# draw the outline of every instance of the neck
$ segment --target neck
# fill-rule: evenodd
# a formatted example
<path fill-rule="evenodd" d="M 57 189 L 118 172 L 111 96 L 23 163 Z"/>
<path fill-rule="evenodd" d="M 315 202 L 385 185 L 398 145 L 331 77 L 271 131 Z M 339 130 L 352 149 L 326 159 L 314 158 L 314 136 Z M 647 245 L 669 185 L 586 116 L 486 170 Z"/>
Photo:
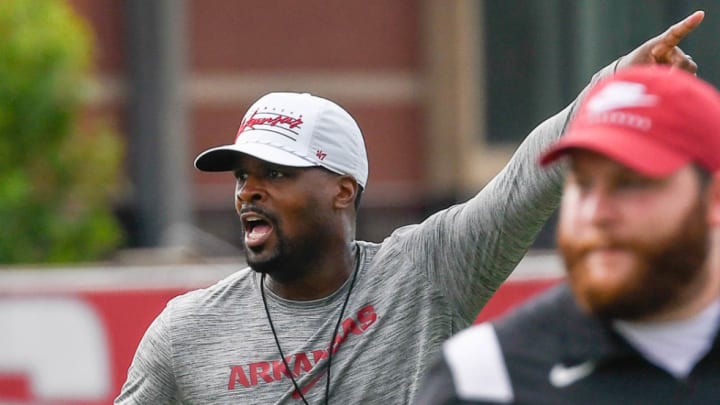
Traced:
<path fill-rule="evenodd" d="M 359 258 L 355 251 L 359 248 L 351 241 L 336 249 L 327 249 L 314 262 L 298 265 L 306 268 L 297 272 L 303 276 L 289 280 L 278 279 L 269 274 L 265 277 L 265 286 L 275 294 L 285 299 L 300 301 L 306 301 L 324 298 L 338 290 L 354 271 L 356 262 Z"/>

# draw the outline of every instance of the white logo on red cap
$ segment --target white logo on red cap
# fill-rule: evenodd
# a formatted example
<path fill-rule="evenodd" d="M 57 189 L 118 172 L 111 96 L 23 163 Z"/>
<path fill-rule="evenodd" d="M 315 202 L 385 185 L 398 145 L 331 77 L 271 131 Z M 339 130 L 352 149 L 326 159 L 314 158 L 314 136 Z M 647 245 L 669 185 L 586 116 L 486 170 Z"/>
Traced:
<path fill-rule="evenodd" d="M 618 81 L 609 84 L 601 90 L 588 102 L 587 107 L 588 112 L 593 113 L 601 113 L 616 109 L 630 107 L 640 107 L 657 105 L 658 96 L 647 94 L 645 85 L 639 83 Z"/>

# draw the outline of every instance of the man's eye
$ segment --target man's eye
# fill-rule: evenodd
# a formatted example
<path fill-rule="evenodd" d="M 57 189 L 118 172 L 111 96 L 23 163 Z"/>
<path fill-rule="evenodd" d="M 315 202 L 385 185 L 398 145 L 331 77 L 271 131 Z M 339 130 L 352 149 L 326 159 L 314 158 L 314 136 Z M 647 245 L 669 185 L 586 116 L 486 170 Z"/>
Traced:
<path fill-rule="evenodd" d="M 284 176 L 284 173 L 274 169 L 270 169 L 268 173 L 269 177 L 274 178 L 280 178 Z"/>
<path fill-rule="evenodd" d="M 239 181 L 245 181 L 247 178 L 247 173 L 241 172 L 236 172 L 235 175 L 236 180 Z"/>
<path fill-rule="evenodd" d="M 638 177 L 628 177 L 630 178 L 625 178 L 618 181 L 618 188 L 632 188 L 634 189 L 639 188 L 648 188 L 656 184 L 658 182 L 653 181 L 653 179 Z"/>
<path fill-rule="evenodd" d="M 589 190 L 592 186 L 592 180 L 586 177 L 574 176 L 572 179 L 573 181 L 579 189 L 584 191 Z"/>

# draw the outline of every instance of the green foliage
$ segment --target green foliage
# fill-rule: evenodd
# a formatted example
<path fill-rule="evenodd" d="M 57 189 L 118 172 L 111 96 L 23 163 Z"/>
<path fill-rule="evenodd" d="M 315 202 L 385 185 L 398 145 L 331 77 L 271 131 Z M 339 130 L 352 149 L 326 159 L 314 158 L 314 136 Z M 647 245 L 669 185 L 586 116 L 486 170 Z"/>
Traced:
<path fill-rule="evenodd" d="M 92 38 L 89 29 L 65 2 L 54 0 L 0 0 L 0 263 L 39 262 L 53 263 L 95 260 L 112 251 L 122 239 L 120 228 L 110 209 L 110 202 L 117 187 L 123 154 L 123 145 L 117 134 L 108 127 L 81 119 L 90 70 Z"/>

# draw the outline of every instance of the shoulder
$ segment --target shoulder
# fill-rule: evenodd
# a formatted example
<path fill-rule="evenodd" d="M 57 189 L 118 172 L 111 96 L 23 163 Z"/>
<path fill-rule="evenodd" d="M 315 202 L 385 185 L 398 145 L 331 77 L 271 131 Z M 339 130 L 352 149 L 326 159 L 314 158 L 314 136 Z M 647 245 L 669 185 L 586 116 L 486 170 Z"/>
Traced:
<path fill-rule="evenodd" d="M 601 321 L 584 313 L 576 303 L 569 285 L 564 282 L 532 298 L 513 311 L 493 323 L 505 363 L 514 382 L 521 381 L 524 388 L 533 387 L 535 383 L 546 383 L 545 377 L 539 370 L 549 370 L 554 363 L 561 359 L 583 359 L 595 352 L 595 348 L 605 345 L 609 338 L 608 333 Z"/>
<path fill-rule="evenodd" d="M 450 372 L 458 397 L 467 400 L 485 400 L 503 402 L 508 402 L 513 399 L 513 395 L 511 383 L 497 336 L 492 323 L 483 323 L 469 328 L 459 333 L 444 343 L 442 351 L 444 360 Z"/>
<path fill-rule="evenodd" d="M 513 310 L 493 323 L 499 335 L 507 335 L 521 337 L 530 337 L 536 331 L 548 328 L 555 331 L 560 329 L 561 324 L 565 323 L 570 319 L 575 319 L 580 315 L 569 287 L 567 283 L 563 282 L 529 299 Z"/>
<path fill-rule="evenodd" d="M 168 302 L 166 310 L 172 311 L 175 317 L 184 314 L 188 315 L 193 314 L 200 314 L 204 312 L 215 312 L 223 306 L 234 305 L 238 305 L 237 298 L 246 299 L 250 298 L 254 300 L 254 294 L 258 287 L 257 284 L 255 274 L 248 266 L 205 288 L 193 290 L 173 298 Z"/>
<path fill-rule="evenodd" d="M 472 401 L 512 402 L 515 397 L 513 382 L 517 364 L 531 364 L 535 367 L 541 368 L 556 355 L 552 353 L 561 346 L 554 343 L 564 335 L 563 326 L 559 320 L 563 318 L 563 312 L 573 311 L 566 306 L 574 307 L 571 294 L 565 285 L 561 284 L 533 298 L 497 321 L 475 325 L 458 333 L 443 344 L 443 358 L 449 370 L 459 398 Z M 548 348 L 548 351 L 538 350 L 539 347 Z"/>
<path fill-rule="evenodd" d="M 381 248 L 385 246 L 385 243 L 377 243 L 366 241 L 356 240 L 355 243 L 360 250 L 362 256 L 366 262 L 372 261 L 375 256 Z"/>
<path fill-rule="evenodd" d="M 395 233 L 389 236 L 379 243 L 363 241 L 355 241 L 360 250 L 362 259 L 362 266 L 365 271 L 371 271 L 375 273 L 388 271 L 392 268 L 394 263 L 402 263 L 406 265 L 409 263 L 407 252 L 400 239 L 399 240 Z"/>

